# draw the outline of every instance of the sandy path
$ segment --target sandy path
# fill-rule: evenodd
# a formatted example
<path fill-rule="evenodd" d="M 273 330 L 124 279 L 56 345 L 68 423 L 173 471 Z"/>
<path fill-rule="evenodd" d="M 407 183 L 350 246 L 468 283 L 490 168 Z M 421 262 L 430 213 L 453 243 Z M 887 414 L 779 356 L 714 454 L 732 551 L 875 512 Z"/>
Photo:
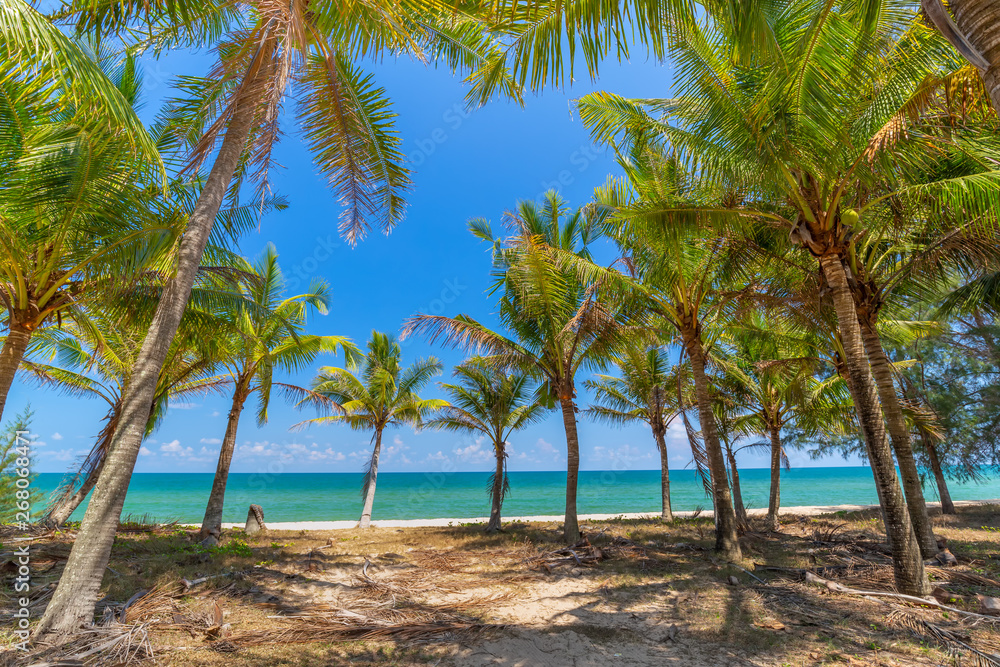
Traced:
<path fill-rule="evenodd" d="M 444 527 L 453 525 L 475 523 L 486 523 L 489 517 L 477 517 L 473 518 L 448 518 L 401 520 L 373 520 L 371 526 L 385 528 Z M 358 522 L 351 520 L 333 521 L 267 522 L 267 528 L 274 530 L 329 530 L 354 529 Z M 829 505 L 782 507 L 780 511 L 783 515 L 813 516 L 844 511 L 852 512 L 878 508 L 878 505 L 844 505 Z M 635 519 L 658 518 L 659 512 L 646 513 L 587 514 L 578 516 L 580 521 L 592 520 L 597 521 L 616 519 Z M 563 520 L 563 515 L 544 515 L 540 516 L 503 517 L 505 522 L 559 522 Z M 955 506 L 964 506 L 988 504 L 1000 504 L 1000 499 L 985 499 L 970 501 L 955 501 Z M 759 516 L 766 515 L 766 508 L 749 509 L 747 514 Z M 690 511 L 673 512 L 676 517 L 691 517 L 695 513 Z M 237 528 L 244 525 L 236 523 L 224 523 L 223 528 Z M 701 516 L 711 517 L 713 512 L 709 510 L 701 512 Z M 928 507 L 939 507 L 941 503 L 927 503 Z"/>

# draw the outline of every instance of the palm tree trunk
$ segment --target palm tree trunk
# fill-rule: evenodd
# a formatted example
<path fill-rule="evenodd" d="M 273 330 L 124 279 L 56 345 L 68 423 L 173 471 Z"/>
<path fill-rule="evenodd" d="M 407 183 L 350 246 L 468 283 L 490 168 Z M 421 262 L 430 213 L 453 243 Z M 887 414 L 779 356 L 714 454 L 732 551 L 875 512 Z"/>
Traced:
<path fill-rule="evenodd" d="M 236 442 L 239 420 L 245 401 L 246 396 L 242 389 L 241 385 L 237 385 L 228 417 L 227 427 L 221 447 L 214 479 L 199 535 L 199 539 L 205 539 L 214 531 L 216 535 L 220 535 L 224 504 L 224 500 L 228 477 Z"/>
<path fill-rule="evenodd" d="M 949 0 L 947 5 L 953 15 L 958 29 L 991 65 L 982 75 L 993 102 L 994 108 L 1000 110 L 1000 22 L 997 18 L 998 9 L 996 0 Z"/>
<path fill-rule="evenodd" d="M 735 513 L 729 487 L 725 461 L 720 444 L 714 414 L 712 410 L 705 367 L 704 352 L 699 339 L 691 337 L 686 347 L 691 360 L 700 420 L 705 447 L 709 461 L 714 500 L 716 535 L 716 550 L 725 560 L 738 561 L 742 558 L 737 534 Z"/>
<path fill-rule="evenodd" d="M 6 338 L 0 351 L 0 420 L 2 418 L 6 401 L 17 371 L 24 356 L 32 334 L 31 330 L 12 321 Z"/>
<path fill-rule="evenodd" d="M 921 434 L 922 444 L 928 455 L 930 466 L 936 482 L 941 502 L 942 514 L 953 515 L 957 513 L 951 497 L 935 445 L 923 434 Z"/>
<path fill-rule="evenodd" d="M 103 468 L 110 442 L 118 423 L 119 415 L 119 405 L 113 405 L 107 416 L 107 422 L 98 435 L 98 440 L 61 496 L 50 503 L 42 520 L 42 524 L 54 527 L 58 527 L 65 523 L 71 515 L 82 502 L 96 483 Z M 84 481 L 74 493 L 73 489 L 82 476 Z"/>
<path fill-rule="evenodd" d="M 562 413 L 567 443 L 567 470 L 566 503 L 564 526 L 564 541 L 568 544 L 573 544 L 580 540 L 580 534 L 577 513 L 577 496 L 579 461 L 579 443 L 577 427 L 575 401 L 568 396 L 560 399 Z"/>
<path fill-rule="evenodd" d="M 777 531 L 779 527 L 778 515 L 780 503 L 780 477 L 782 444 L 780 438 L 780 427 L 776 425 L 770 425 L 771 452 L 770 481 L 770 491 L 766 527 L 767 531 Z"/>
<path fill-rule="evenodd" d="M 661 521 L 672 521 L 673 519 L 671 502 L 670 497 L 670 488 L 668 458 L 667 449 L 663 432 L 658 429 L 654 429 L 654 435 L 660 456 L 661 470 L 661 498 L 662 502 Z"/>
<path fill-rule="evenodd" d="M 496 468 L 493 481 L 491 494 L 492 500 L 491 514 L 486 529 L 486 533 L 492 533 L 500 531 L 502 526 L 501 519 L 501 509 L 504 492 L 505 466 L 505 461 L 506 457 L 505 446 L 503 442 L 494 443 L 496 458 Z"/>
<path fill-rule="evenodd" d="M 747 526 L 747 514 L 745 506 L 743 502 L 738 469 L 736 459 L 731 447 L 727 444 L 726 449 L 726 453 L 729 463 L 734 506 L 737 519 L 742 526 Z"/>
<path fill-rule="evenodd" d="M 359 523 L 358 527 L 362 529 L 366 529 L 370 527 L 374 498 L 375 495 L 382 434 L 382 428 L 376 429 L 376 435 L 374 447 L 369 469 L 364 488 L 364 501 L 362 514 Z"/>
<path fill-rule="evenodd" d="M 908 427 L 904 417 L 892 374 L 892 370 L 878 333 L 872 323 L 863 319 L 861 328 L 873 378 L 876 384 L 899 469 L 910 517 L 914 528 L 923 559 L 932 558 L 938 551 L 923 493 L 922 484 L 914 456 Z"/>
<path fill-rule="evenodd" d="M 104 465 L 104 459 L 98 465 L 90 470 L 83 483 L 76 492 L 59 498 L 49 509 L 43 522 L 54 527 L 58 527 L 64 524 L 87 496 L 98 480 Z"/>
<path fill-rule="evenodd" d="M 844 361 L 851 380 L 850 385 L 859 423 L 868 446 L 870 460 L 882 500 L 887 532 L 890 536 L 896 587 L 900 593 L 920 596 L 926 594 L 929 588 L 916 538 L 903 494 L 898 483 L 891 450 L 886 437 L 881 408 L 864 347 L 857 311 L 841 259 L 835 255 L 826 255 L 819 258 L 823 274 L 830 289 L 838 321 L 838 327 L 844 350 Z"/>
<path fill-rule="evenodd" d="M 891 535 L 888 529 L 888 521 L 886 517 L 886 504 L 883 498 L 883 492 L 882 488 L 878 483 L 877 477 L 873 466 L 872 469 L 881 517 L 885 531 L 887 545 L 892 549 L 892 540 Z M 837 365 L 837 373 L 845 382 L 853 399 L 855 392 L 852 384 L 850 375 L 845 364 Z M 873 459 L 871 448 L 871 444 L 864 436 L 862 439 L 866 448 L 866 452 L 870 466 Z"/>
<path fill-rule="evenodd" d="M 127 385 L 129 389 L 124 397 L 121 421 L 114 435 L 103 473 L 98 481 L 58 586 L 35 632 L 36 637 L 55 640 L 75 632 L 84 624 L 92 622 L 95 605 L 107 565 L 129 483 L 144 436 L 160 373 L 188 301 L 207 241 L 233 176 L 238 168 L 255 114 L 258 91 L 239 100 L 214 163 L 196 204 L 180 243 L 175 276 L 167 283 Z"/>

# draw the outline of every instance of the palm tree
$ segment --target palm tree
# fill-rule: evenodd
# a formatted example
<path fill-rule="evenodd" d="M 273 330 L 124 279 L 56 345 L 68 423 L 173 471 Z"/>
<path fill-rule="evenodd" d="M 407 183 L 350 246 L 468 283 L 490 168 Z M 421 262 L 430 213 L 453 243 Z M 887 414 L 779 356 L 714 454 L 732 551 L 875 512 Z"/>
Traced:
<path fill-rule="evenodd" d="M 496 280 L 492 291 L 499 293 L 499 319 L 513 337 L 497 332 L 466 315 L 451 317 L 420 314 L 405 323 L 403 337 L 415 333 L 427 334 L 431 342 L 441 339 L 447 344 L 468 349 L 480 349 L 491 355 L 491 362 L 537 376 L 544 384 L 543 393 L 560 404 L 567 441 L 567 482 L 564 539 L 571 544 L 580 540 L 576 506 L 579 463 L 579 442 L 576 413 L 576 375 L 581 368 L 599 369 L 628 341 L 622 315 L 599 295 L 598 284 L 578 280 L 573 270 L 563 266 L 556 251 L 582 258 L 589 257 L 588 244 L 599 235 L 600 217 L 580 209 L 570 213 L 558 195 L 550 191 L 541 206 L 524 200 L 504 218 L 515 235 L 503 240 L 494 237 L 488 223 L 477 218 L 469 223 L 474 234 L 493 244 Z"/>
<path fill-rule="evenodd" d="M 596 380 L 588 380 L 585 385 L 594 392 L 594 404 L 586 412 L 597 419 L 621 425 L 637 422 L 642 422 L 649 425 L 660 457 L 661 475 L 662 521 L 673 521 L 671 505 L 668 458 L 665 436 L 670 415 L 675 409 L 676 402 L 671 400 L 672 395 L 667 384 L 672 368 L 665 352 L 655 347 L 644 349 L 634 347 L 627 350 L 614 361 L 621 376 L 598 375 Z"/>
<path fill-rule="evenodd" d="M 488 481 L 488 490 L 491 503 L 490 519 L 486 527 L 486 533 L 501 531 L 501 505 L 509 490 L 509 480 L 507 474 L 507 442 L 511 434 L 540 419 L 546 409 L 535 394 L 529 374 L 515 372 L 510 374 L 481 358 L 473 358 L 456 367 L 453 372 L 457 379 L 456 384 L 441 384 L 448 395 L 450 405 L 442 408 L 436 416 L 423 422 L 426 427 L 481 434 L 492 441 L 497 466 Z"/>
<path fill-rule="evenodd" d="M 759 287 L 748 273 L 751 264 L 740 257 L 741 244 L 731 244 L 727 238 L 672 224 L 657 214 L 635 216 L 632 210 L 655 211 L 689 207 L 700 198 L 716 196 L 692 189 L 690 180 L 674 161 L 646 160 L 624 164 L 629 175 L 627 182 L 612 182 L 597 191 L 597 200 L 608 218 L 607 226 L 622 252 L 633 276 L 628 276 L 579 261 L 577 269 L 617 291 L 618 297 L 649 313 L 646 324 L 662 338 L 677 340 L 690 364 L 707 467 L 710 473 L 716 525 L 716 550 L 729 561 L 741 559 L 735 515 L 708 372 L 710 350 L 721 331 L 718 323 L 731 317 Z"/>
<path fill-rule="evenodd" d="M 383 432 L 386 428 L 406 424 L 419 427 L 427 414 L 448 407 L 447 401 L 436 399 L 422 399 L 417 394 L 442 368 L 441 362 L 432 357 L 417 360 L 405 369 L 401 367 L 401 349 L 395 338 L 389 334 L 373 331 L 367 345 L 367 351 L 356 375 L 346 368 L 322 367 L 313 383 L 311 394 L 305 398 L 305 402 L 326 408 L 337 413 L 301 422 L 300 426 L 312 424 L 343 423 L 356 430 L 372 431 L 372 455 L 366 468 L 362 486 L 363 508 L 358 527 L 365 529 L 370 526 L 375 493 Z"/>
<path fill-rule="evenodd" d="M 1000 200 L 999 174 L 985 155 L 970 145 L 969 133 L 946 130 L 947 122 L 927 121 L 927 110 L 947 99 L 937 91 L 964 81 L 960 66 L 937 37 L 917 22 L 899 26 L 897 13 L 879 13 L 874 26 L 861 24 L 837 12 L 840 7 L 803 0 L 788 0 L 785 10 L 759 17 L 768 27 L 773 54 L 766 60 L 743 60 L 737 37 L 716 24 L 689 30 L 686 41 L 676 43 L 674 55 L 682 72 L 677 99 L 639 103 L 606 94 L 594 94 L 581 101 L 581 113 L 598 138 L 613 142 L 623 155 L 651 140 L 687 165 L 696 165 L 699 180 L 746 194 L 731 212 L 713 212 L 714 221 L 735 227 L 754 219 L 788 230 L 791 242 L 815 257 L 836 314 L 854 401 L 880 491 L 892 541 L 897 586 L 901 592 L 923 594 L 928 586 L 905 500 L 899 486 L 882 416 L 882 408 L 869 365 L 850 282 L 865 218 L 900 201 L 925 200 L 937 211 L 963 210 L 972 218 L 995 210 Z M 937 158 L 930 146 L 967 153 L 979 162 L 975 173 L 955 178 L 939 178 L 935 172 L 920 168 Z M 674 219 L 706 208 L 696 207 L 664 214 Z M 922 172 L 920 183 L 902 177 Z M 755 85 L 742 85 L 754 76 Z"/>
<path fill-rule="evenodd" d="M 3 168 L 3 185 L 0 189 L 0 304 L 4 305 L 7 333 L 0 354 L 0 418 L 14 378 L 34 332 L 53 321 L 84 316 L 82 308 L 100 299 L 121 296 L 130 282 L 147 267 L 134 259 L 150 255 L 141 248 L 158 242 L 156 232 L 169 232 L 162 217 L 151 215 L 145 173 L 149 168 L 138 158 L 127 136 L 106 133 L 90 115 L 94 113 L 93 104 L 61 109 L 38 83 L 15 79 L 2 82 L 6 113 L 12 121 L 0 135 L 0 164 Z M 135 103 L 139 92 L 135 59 L 129 58 L 112 72 L 106 83 L 120 97 Z"/>
<path fill-rule="evenodd" d="M 61 526 L 83 501 L 96 483 L 104 466 L 111 437 L 118 422 L 126 383 L 144 330 L 141 325 L 96 314 L 87 319 L 87 326 L 62 329 L 48 327 L 42 330 L 32 344 L 29 358 L 23 362 L 23 370 L 44 386 L 53 386 L 73 397 L 97 397 L 108 404 L 104 424 L 91 450 L 73 474 L 65 479 L 44 513 L 43 524 Z M 206 391 L 215 362 L 216 340 L 193 321 L 181 327 L 161 372 L 147 428 L 147 436 L 153 432 L 165 416 L 170 401 Z"/>
<path fill-rule="evenodd" d="M 781 438 L 782 430 L 792 421 L 799 410 L 805 409 L 806 397 L 812 384 L 812 368 L 814 359 L 796 337 L 796 332 L 787 330 L 787 323 L 763 313 L 752 313 L 732 335 L 733 355 L 721 362 L 723 376 L 720 380 L 721 389 L 738 405 L 742 414 L 734 420 L 734 429 L 746 436 L 762 435 L 768 439 L 767 443 L 754 443 L 740 448 L 758 449 L 760 444 L 765 444 L 770 456 L 770 488 L 766 525 L 768 530 L 778 531 L 778 513 L 780 505 L 780 471 L 782 466 L 788 469 L 789 463 Z"/>
<path fill-rule="evenodd" d="M 307 309 L 312 308 L 325 315 L 329 299 L 328 288 L 324 282 L 318 280 L 304 293 L 285 297 L 284 279 L 278 264 L 278 252 L 270 243 L 253 265 L 242 285 L 244 301 L 233 302 L 236 309 L 224 318 L 228 324 L 214 339 L 226 350 L 221 356 L 221 363 L 227 370 L 226 375 L 213 378 L 216 387 L 229 386 L 233 388 L 232 400 L 214 479 L 200 532 L 201 539 L 221 531 L 224 497 L 241 414 L 248 399 L 256 393 L 258 399 L 257 420 L 259 425 L 266 424 L 272 389 L 275 385 L 295 393 L 298 387 L 274 381 L 275 371 L 295 372 L 310 365 L 320 353 L 335 352 L 339 347 L 350 360 L 358 354 L 354 344 L 344 337 L 312 335 L 304 333 Z"/>

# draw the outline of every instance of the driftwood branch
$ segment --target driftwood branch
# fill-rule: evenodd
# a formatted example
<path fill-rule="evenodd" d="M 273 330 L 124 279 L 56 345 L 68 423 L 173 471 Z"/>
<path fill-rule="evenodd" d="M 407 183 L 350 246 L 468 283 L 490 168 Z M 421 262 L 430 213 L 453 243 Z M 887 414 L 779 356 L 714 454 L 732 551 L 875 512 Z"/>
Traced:
<path fill-rule="evenodd" d="M 869 591 L 851 588 L 826 579 L 807 571 L 805 575 L 805 581 L 817 585 L 824 586 L 831 591 L 866 597 L 875 597 L 901 600 L 917 604 L 936 607 L 949 612 L 994 623 L 1000 622 L 1000 618 L 963 610 L 943 604 L 932 598 L 923 598 L 897 593 L 881 591 Z"/>

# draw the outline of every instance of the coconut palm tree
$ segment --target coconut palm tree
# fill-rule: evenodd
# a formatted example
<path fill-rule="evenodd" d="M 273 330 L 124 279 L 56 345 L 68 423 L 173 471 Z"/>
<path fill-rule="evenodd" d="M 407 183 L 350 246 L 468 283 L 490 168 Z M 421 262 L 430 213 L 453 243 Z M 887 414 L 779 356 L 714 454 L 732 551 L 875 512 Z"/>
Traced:
<path fill-rule="evenodd" d="M 57 103 L 43 86 L 16 78 L 3 81 L 4 111 L 12 121 L 0 135 L 0 164 L 4 168 L 0 190 L 0 304 L 4 305 L 7 334 L 0 350 L 0 417 L 16 373 L 34 332 L 54 321 L 82 316 L 84 306 L 122 295 L 130 283 L 147 267 L 136 258 L 151 259 L 149 246 L 158 244 L 171 231 L 164 218 L 151 214 L 147 169 L 125 134 L 109 134 L 100 127 L 107 121 L 91 119 L 95 107 L 85 102 L 79 109 Z M 110 70 L 104 82 L 121 98 L 134 103 L 140 93 L 135 61 L 128 57 L 121 65 Z"/>
<path fill-rule="evenodd" d="M 780 469 L 790 465 L 781 438 L 782 430 L 793 421 L 798 410 L 805 408 L 806 396 L 812 384 L 815 358 L 794 331 L 788 329 L 788 323 L 767 313 L 751 313 L 732 333 L 729 341 L 733 352 L 720 362 L 723 371 L 719 386 L 739 407 L 741 414 L 734 421 L 735 430 L 748 437 L 761 435 L 769 439 L 767 443 L 753 443 L 740 448 L 758 449 L 764 444 L 770 455 L 770 488 L 766 525 L 768 530 L 778 531 L 778 513 L 780 505 Z"/>
<path fill-rule="evenodd" d="M 74 473 L 67 477 L 51 500 L 42 520 L 47 525 L 61 526 L 83 501 L 97 482 L 106 458 L 111 437 L 118 422 L 126 383 L 144 331 L 141 325 L 95 314 L 87 320 L 85 327 L 75 326 L 59 329 L 48 327 L 39 332 L 23 365 L 23 372 L 43 386 L 51 386 L 74 397 L 98 398 L 108 404 L 104 424 L 92 448 Z M 153 432 L 165 417 L 170 401 L 204 392 L 212 386 L 210 380 L 216 360 L 216 339 L 192 320 L 179 331 L 160 377 L 147 428 L 147 436 Z"/>
<path fill-rule="evenodd" d="M 676 412 L 676 401 L 672 400 L 673 394 L 667 384 L 673 369 L 664 350 L 656 347 L 642 348 L 634 347 L 627 350 L 614 360 L 621 377 L 599 374 L 596 380 L 588 380 L 585 384 L 594 394 L 594 404 L 585 413 L 599 420 L 621 425 L 637 422 L 649 424 L 660 457 L 661 471 L 661 496 L 662 502 L 661 517 L 662 521 L 673 521 L 673 516 L 671 507 L 668 456 L 665 438 L 668 422 Z"/>
<path fill-rule="evenodd" d="M 240 417 L 247 400 L 256 394 L 258 400 L 257 421 L 260 426 L 267 422 L 272 389 L 277 386 L 297 394 L 299 387 L 274 381 L 274 376 L 277 371 L 295 372 L 303 369 L 313 362 L 319 354 L 336 352 L 339 348 L 351 360 L 358 354 L 354 345 L 346 337 L 311 335 L 304 333 L 307 311 L 310 307 L 325 315 L 329 299 L 328 287 L 323 281 L 316 281 L 303 293 L 286 297 L 284 279 L 278 264 L 278 254 L 273 244 L 268 244 L 252 267 L 248 267 L 248 277 L 241 285 L 244 301 L 233 302 L 236 309 L 226 317 L 227 324 L 214 337 L 225 350 L 220 359 L 227 372 L 212 379 L 217 387 L 232 386 L 232 400 L 214 479 L 200 532 L 201 538 L 220 533 L 228 474 L 235 447 Z"/>
<path fill-rule="evenodd" d="M 697 167 L 698 179 L 742 193 L 754 193 L 729 213 L 714 212 L 714 220 L 734 227 L 754 218 L 788 230 L 791 242 L 815 258 L 835 310 L 856 410 L 880 489 L 894 552 L 894 564 L 899 591 L 924 594 L 928 586 L 906 503 L 897 479 L 876 386 L 871 374 L 850 282 L 866 217 L 898 200 L 922 199 L 939 212 L 954 208 L 974 217 L 995 211 L 1000 203 L 1000 174 L 967 133 L 946 131 L 946 123 L 926 122 L 928 109 L 941 103 L 940 89 L 962 81 L 961 66 L 937 36 L 917 22 L 899 31 L 896 14 L 878 15 L 875 27 L 858 25 L 827 4 L 789 0 L 785 10 L 760 17 L 768 26 L 774 55 L 765 63 L 741 60 L 733 35 L 716 25 L 704 23 L 675 45 L 674 56 L 681 72 L 676 99 L 640 103 L 601 93 L 581 101 L 581 114 L 599 139 L 613 142 L 624 156 L 643 141 L 669 151 L 684 164 Z M 931 147 L 965 152 L 978 162 L 976 173 L 945 179 L 920 168 L 937 159 Z M 920 183 L 901 176 L 923 172 Z M 676 219 L 694 209 L 665 214 Z M 755 85 L 742 85 L 753 76 Z"/>
<path fill-rule="evenodd" d="M 689 178 L 674 160 L 643 160 L 623 163 L 628 172 L 628 181 L 614 181 L 596 191 L 597 201 L 607 218 L 606 228 L 619 245 L 632 275 L 628 276 L 581 261 L 576 262 L 577 270 L 617 293 L 618 298 L 634 303 L 633 307 L 648 314 L 645 325 L 664 339 L 677 340 L 690 363 L 707 468 L 710 473 L 716 525 L 716 551 L 729 560 L 739 560 L 741 556 L 726 462 L 720 440 L 708 369 L 711 348 L 722 331 L 718 324 L 735 316 L 759 287 L 750 272 L 752 264 L 740 255 L 743 244 L 687 227 L 672 225 L 655 211 L 692 207 L 704 197 L 715 197 L 716 193 L 693 190 Z M 635 210 L 654 211 L 648 215 L 633 215 Z"/>
<path fill-rule="evenodd" d="M 509 491 L 509 480 L 507 475 L 508 439 L 515 432 L 539 420 L 544 415 L 545 407 L 536 394 L 531 377 L 524 373 L 508 373 L 483 358 L 472 358 L 454 369 L 453 374 L 457 379 L 457 383 L 441 383 L 451 403 L 422 424 L 426 427 L 479 434 L 489 439 L 493 446 L 496 464 L 488 482 L 488 491 L 491 503 L 491 513 L 486 528 L 487 533 L 500 531 L 502 503 Z"/>
<path fill-rule="evenodd" d="M 344 423 L 352 429 L 372 432 L 372 454 L 365 471 L 362 487 L 363 508 L 358 527 L 367 529 L 371 522 L 383 433 L 386 428 L 406 424 L 419 427 L 427 415 L 448 406 L 445 400 L 419 398 L 418 393 L 442 368 L 441 362 L 432 357 L 417 360 L 404 369 L 401 365 L 401 347 L 391 334 L 373 331 L 367 345 L 367 351 L 355 374 L 348 368 L 322 367 L 313 383 L 310 395 L 305 397 L 304 402 L 325 408 L 336 413 L 302 422 L 299 426 L 315 424 Z"/>
<path fill-rule="evenodd" d="M 511 336 L 491 329 L 465 314 L 453 317 L 419 314 L 406 323 L 403 335 L 426 334 L 432 343 L 442 339 L 447 345 L 485 351 L 493 363 L 533 375 L 543 382 L 543 393 L 560 405 L 567 442 L 567 482 L 564 539 L 570 544 L 580 540 L 576 506 L 579 460 L 579 438 L 577 429 L 576 376 L 581 368 L 600 369 L 627 341 L 629 331 L 620 310 L 600 296 L 598 284 L 578 280 L 573 269 L 562 266 L 557 251 L 582 259 L 589 256 L 589 243 L 599 235 L 600 216 L 585 210 L 568 211 L 565 202 L 554 193 L 548 193 L 542 206 L 526 201 L 505 215 L 505 222 L 514 234 L 505 240 L 495 237 L 488 223 L 478 218 L 469 222 L 472 233 L 494 245 L 494 292 L 499 293 L 499 319 Z"/>

